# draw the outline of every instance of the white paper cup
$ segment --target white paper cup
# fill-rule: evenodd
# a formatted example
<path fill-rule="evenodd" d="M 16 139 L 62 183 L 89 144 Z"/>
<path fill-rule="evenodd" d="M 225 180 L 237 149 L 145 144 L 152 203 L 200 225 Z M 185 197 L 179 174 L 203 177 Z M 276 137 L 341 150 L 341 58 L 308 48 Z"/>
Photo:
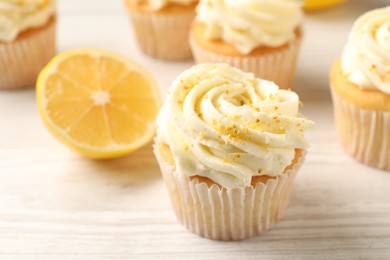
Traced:
<path fill-rule="evenodd" d="M 48 24 L 21 38 L 9 43 L 0 43 L 0 89 L 16 89 L 30 87 L 35 87 L 35 83 L 38 75 L 44 67 L 56 53 L 56 41 L 55 37 L 56 23 L 55 18 L 51 18 L 55 21 L 49 21 Z"/>
<path fill-rule="evenodd" d="M 290 42 L 288 46 L 279 50 L 268 52 L 262 55 L 237 57 L 238 56 L 227 56 L 216 53 L 203 48 L 196 41 L 190 34 L 190 45 L 193 53 L 194 59 L 197 64 L 206 62 L 217 63 L 225 63 L 245 71 L 254 73 L 257 77 L 275 82 L 280 88 L 285 89 L 291 88 L 296 72 L 297 61 L 301 43 L 301 36 Z"/>
<path fill-rule="evenodd" d="M 212 185 L 210 189 L 206 183 L 201 183 L 196 179 L 192 180 L 188 177 L 179 175 L 175 170 L 174 166 L 169 164 L 162 159 L 159 149 L 155 146 L 154 151 L 160 166 L 171 200 L 173 208 L 179 221 L 191 231 L 197 235 L 211 239 L 229 241 L 246 239 L 257 236 L 263 232 L 271 228 L 280 221 L 286 210 L 290 197 L 295 177 L 304 160 L 306 152 L 303 152 L 301 156 L 291 170 L 289 170 L 274 179 L 270 179 L 265 183 L 258 182 L 255 187 L 240 188 L 230 189 L 220 188 L 216 185 Z"/>
<path fill-rule="evenodd" d="M 164 60 L 185 60 L 192 59 L 192 55 L 188 41 L 190 25 L 195 17 L 195 11 L 190 11 L 178 13 L 144 13 L 128 9 L 129 14 L 140 49 L 147 55 L 156 58 Z"/>
<path fill-rule="evenodd" d="M 349 102 L 342 99 L 336 92 L 332 90 L 332 94 L 336 127 L 340 142 L 345 150 L 349 154 L 357 160 L 367 165 L 385 170 L 390 170 L 390 113 L 385 111 L 369 110 L 360 108 Z"/>

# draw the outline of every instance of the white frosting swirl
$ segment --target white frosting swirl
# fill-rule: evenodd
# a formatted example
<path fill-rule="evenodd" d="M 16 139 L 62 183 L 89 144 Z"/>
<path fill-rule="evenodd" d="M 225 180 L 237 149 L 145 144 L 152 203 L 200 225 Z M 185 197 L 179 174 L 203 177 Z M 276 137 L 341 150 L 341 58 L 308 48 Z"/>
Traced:
<path fill-rule="evenodd" d="M 236 47 L 239 52 L 243 54 L 248 54 L 253 50 L 261 46 L 274 47 L 278 47 L 284 45 L 295 37 L 295 31 L 302 21 L 303 17 L 303 13 L 302 9 L 303 1 L 301 0 L 201 0 L 197 8 L 197 21 L 204 23 L 206 26 L 206 37 L 209 39 L 220 39 Z"/>
<path fill-rule="evenodd" d="M 0 0 L 0 41 L 7 42 L 11 42 L 16 39 L 19 33 L 27 29 L 32 28 L 38 27 L 44 25 L 55 12 L 55 0 Z"/>
<path fill-rule="evenodd" d="M 355 23 L 350 34 L 349 39 L 342 56 L 342 68 L 344 73 L 350 82 L 355 84 L 364 89 L 377 89 L 385 93 L 390 94 L 390 7 L 373 10 L 360 17 Z"/>
<path fill-rule="evenodd" d="M 197 0 L 130 0 L 130 2 L 134 2 L 136 4 L 146 4 L 152 8 L 150 9 L 156 10 L 160 10 L 169 5 L 170 4 L 185 5 L 189 5 L 193 3 L 199 1 Z"/>
<path fill-rule="evenodd" d="M 165 104 L 158 117 L 158 141 L 168 144 L 172 152 L 178 173 L 189 176 L 196 175 L 206 177 L 226 188 L 245 187 L 250 185 L 252 177 L 258 175 L 276 176 L 282 174 L 286 167 L 290 165 L 295 156 L 295 149 L 305 149 L 309 147 L 303 132 L 308 128 L 312 127 L 313 123 L 298 115 L 299 99 L 296 93 L 285 90 L 279 90 L 274 83 L 258 79 L 251 73 L 247 73 L 224 64 L 206 64 L 196 66 L 180 75 L 171 88 Z"/>

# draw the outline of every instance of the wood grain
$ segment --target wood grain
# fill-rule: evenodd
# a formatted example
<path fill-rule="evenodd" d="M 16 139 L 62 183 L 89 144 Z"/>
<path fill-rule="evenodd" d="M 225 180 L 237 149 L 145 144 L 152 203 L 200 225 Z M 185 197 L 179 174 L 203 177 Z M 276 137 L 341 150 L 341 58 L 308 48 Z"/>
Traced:
<path fill-rule="evenodd" d="M 284 220 L 273 230 L 260 237 L 242 242 L 228 243 L 211 241 L 193 235 L 178 223 L 171 209 L 169 199 L 150 145 L 127 157 L 115 160 L 95 162 L 81 158 L 54 140 L 41 123 L 36 108 L 34 90 L 0 93 L 0 259 L 189 259 L 390 259 L 390 174 L 361 165 L 346 155 L 338 145 L 334 128 L 331 102 L 328 87 L 328 71 L 332 62 L 339 56 L 353 21 L 359 15 L 367 10 L 385 5 L 385 1 L 355 1 L 344 6 L 308 16 L 305 27 L 305 39 L 296 82 L 296 89 L 304 100 L 304 113 L 317 122 L 317 128 L 308 134 L 312 145 L 306 163 L 298 176 L 291 203 Z M 146 66 L 155 74 L 164 93 L 177 74 L 189 67 L 193 63 L 164 63 L 143 56 L 136 47 L 121 1 L 71 0 L 61 0 L 59 7 L 59 50 L 65 50 L 75 47 L 94 47 L 114 50 L 134 59 Z"/>

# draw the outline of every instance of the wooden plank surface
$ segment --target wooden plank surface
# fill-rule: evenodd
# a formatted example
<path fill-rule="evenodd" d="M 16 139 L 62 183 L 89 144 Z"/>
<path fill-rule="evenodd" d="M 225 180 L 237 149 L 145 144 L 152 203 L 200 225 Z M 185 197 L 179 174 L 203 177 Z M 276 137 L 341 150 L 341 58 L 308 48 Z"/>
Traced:
<path fill-rule="evenodd" d="M 260 237 L 242 242 L 228 243 L 211 241 L 192 234 L 178 223 L 171 209 L 169 199 L 150 145 L 127 157 L 109 161 L 95 162 L 81 158 L 54 140 L 41 123 L 37 112 L 34 90 L 0 92 L 0 259 L 225 259 L 390 259 L 390 174 L 366 167 L 347 157 L 337 143 L 327 79 L 329 67 L 341 52 L 353 21 L 366 10 L 387 5 L 388 1 L 355 0 L 341 7 L 308 15 L 305 25 L 305 40 L 302 50 L 295 88 L 305 102 L 304 113 L 317 122 L 317 127 L 308 136 L 312 144 L 306 163 L 297 178 L 290 207 L 284 219 L 276 228 Z M 156 75 L 164 94 L 174 78 L 193 63 L 169 63 L 153 60 L 142 55 L 136 47 L 128 22 L 125 10 L 120 0 L 60 0 L 58 34 L 60 52 L 75 47 L 94 47 L 114 50 L 140 62 Z"/>

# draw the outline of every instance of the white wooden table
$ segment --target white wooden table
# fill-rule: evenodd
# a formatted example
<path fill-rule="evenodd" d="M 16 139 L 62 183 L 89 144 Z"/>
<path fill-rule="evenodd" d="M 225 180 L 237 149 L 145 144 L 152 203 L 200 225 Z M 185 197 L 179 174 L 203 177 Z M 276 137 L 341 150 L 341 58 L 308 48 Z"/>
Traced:
<path fill-rule="evenodd" d="M 52 137 L 43 126 L 37 112 L 34 91 L 0 92 L 0 259 L 261 259 L 390 259 L 390 174 L 363 166 L 345 155 L 337 143 L 334 127 L 327 76 L 330 65 L 341 52 L 353 21 L 363 12 L 390 3 L 382 0 L 351 0 L 350 4 L 319 13 L 308 15 L 305 28 L 306 35 L 299 66 L 296 88 L 305 103 L 304 112 L 317 123 L 317 128 L 308 134 L 312 145 L 306 162 L 298 177 L 290 206 L 284 219 L 276 228 L 260 237 L 246 241 L 230 243 L 216 242 L 201 238 L 189 232 L 176 220 L 156 162 L 153 156 L 150 145 L 127 157 L 115 160 L 95 162 L 84 159 L 70 151 Z M 78 47 L 91 47 L 115 50 L 143 64 L 157 77 L 164 94 L 174 78 L 193 63 L 167 63 L 144 57 L 136 47 L 121 0 L 59 0 L 58 42 L 60 51 Z"/>

